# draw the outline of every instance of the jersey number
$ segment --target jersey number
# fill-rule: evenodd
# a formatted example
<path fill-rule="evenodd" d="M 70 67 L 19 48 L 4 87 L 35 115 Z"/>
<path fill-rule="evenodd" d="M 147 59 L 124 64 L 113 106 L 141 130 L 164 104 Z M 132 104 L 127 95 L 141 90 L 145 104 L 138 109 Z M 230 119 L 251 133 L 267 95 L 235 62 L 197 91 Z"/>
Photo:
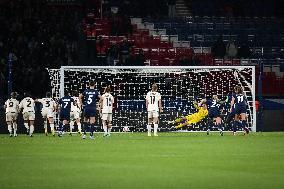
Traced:
<path fill-rule="evenodd" d="M 237 96 L 238 102 L 238 103 L 243 102 L 243 96 Z"/>
<path fill-rule="evenodd" d="M 93 95 L 89 95 L 88 97 L 87 104 L 91 104 L 92 103 L 92 99 Z"/>
<path fill-rule="evenodd" d="M 150 100 L 151 104 L 154 104 L 155 100 L 155 96 L 150 96 Z"/>
<path fill-rule="evenodd" d="M 211 106 L 212 108 L 216 107 L 217 102 L 214 100 L 213 102 L 212 100 L 212 105 Z"/>
<path fill-rule="evenodd" d="M 9 102 L 9 107 L 13 107 L 13 102 Z"/>
<path fill-rule="evenodd" d="M 50 101 L 46 101 L 46 106 L 44 107 L 50 107 Z"/>
<path fill-rule="evenodd" d="M 27 104 L 28 102 L 27 107 L 31 107 L 31 103 L 32 103 L 30 99 L 27 99 Z"/>
<path fill-rule="evenodd" d="M 111 103 L 111 99 L 110 98 L 106 98 L 107 102 L 107 106 L 111 106 L 112 104 Z"/>
<path fill-rule="evenodd" d="M 62 107 L 67 108 L 68 104 L 68 102 L 64 102 L 64 106 Z"/>

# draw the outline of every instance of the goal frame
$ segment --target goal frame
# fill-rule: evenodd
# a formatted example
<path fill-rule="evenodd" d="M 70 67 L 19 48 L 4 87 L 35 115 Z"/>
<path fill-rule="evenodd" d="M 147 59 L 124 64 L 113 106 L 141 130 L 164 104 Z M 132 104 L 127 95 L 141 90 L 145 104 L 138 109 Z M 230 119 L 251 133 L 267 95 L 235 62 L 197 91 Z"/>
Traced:
<path fill-rule="evenodd" d="M 255 104 L 256 96 L 255 92 L 256 90 L 255 66 L 61 66 L 59 70 L 60 78 L 60 83 L 59 87 L 60 97 L 64 97 L 64 76 L 65 70 L 72 69 L 141 69 L 145 70 L 146 69 L 201 69 L 242 69 L 247 68 L 252 69 L 252 85 L 251 87 L 252 99 L 253 115 L 252 126 L 251 128 L 254 133 L 256 130 L 256 108 Z"/>

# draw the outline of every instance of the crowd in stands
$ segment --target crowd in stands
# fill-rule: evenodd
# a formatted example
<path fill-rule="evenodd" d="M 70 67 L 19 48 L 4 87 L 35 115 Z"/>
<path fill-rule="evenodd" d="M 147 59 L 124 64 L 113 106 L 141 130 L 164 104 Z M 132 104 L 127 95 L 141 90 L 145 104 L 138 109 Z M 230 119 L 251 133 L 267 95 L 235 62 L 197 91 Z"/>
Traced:
<path fill-rule="evenodd" d="M 109 2 L 106 7 L 109 8 L 106 10 L 111 10 L 111 7 L 118 7 L 123 15 L 127 15 L 143 17 L 159 18 L 166 17 L 167 15 L 167 1 L 169 0 L 154 0 L 156 1 L 150 0 L 145 0 L 141 1 L 133 0 L 109 0 Z M 108 11 L 106 12 L 111 12 L 109 11 Z"/>
<path fill-rule="evenodd" d="M 177 2 L 173 0 L 145 0 L 141 1 L 135 0 L 108 0 L 104 1 L 102 15 L 100 11 L 100 0 L 91 0 L 81 1 L 80 5 L 64 6 L 57 6 L 51 3 L 47 0 L 2 0 L 0 4 L 0 87 L 0 96 L 7 90 L 8 71 L 9 61 L 12 63 L 13 86 L 13 90 L 23 93 L 28 90 L 35 96 L 42 96 L 49 87 L 49 79 L 48 74 L 45 68 L 58 68 L 63 65 L 82 65 L 86 63 L 80 58 L 80 34 L 84 24 L 97 24 L 86 18 L 86 10 L 98 18 L 101 16 L 110 20 L 110 36 L 122 36 L 127 37 L 118 43 L 111 43 L 109 47 L 105 49 L 103 40 L 98 32 L 94 34 L 94 40 L 86 41 L 86 58 L 93 57 L 94 64 L 99 65 L 145 65 L 146 56 L 144 51 L 140 48 L 137 52 L 133 53 L 134 49 L 133 39 L 134 29 L 130 22 L 130 16 L 137 17 L 158 19 L 169 17 L 169 5 L 173 5 Z M 202 2 L 196 0 L 186 1 L 193 15 L 197 14 L 198 7 L 202 7 L 204 11 L 199 13 L 211 16 L 253 16 L 258 13 L 261 16 L 283 16 L 282 7 L 277 5 L 277 1 L 273 0 L 270 1 L 264 0 L 260 2 L 256 1 L 247 1 L 241 0 L 235 1 L 213 0 Z M 235 41 L 224 42 L 221 36 L 214 44 L 212 48 L 212 55 L 217 58 L 249 58 L 251 53 L 248 44 L 244 44 L 237 46 Z M 199 65 L 200 61 L 199 57 L 194 55 L 190 57 L 180 55 L 178 61 L 178 65 Z M 269 5 L 266 11 L 261 12 L 257 10 L 261 6 Z M 100 57 L 102 51 L 105 52 L 104 57 Z M 211 8 L 214 12 L 210 13 Z"/>
<path fill-rule="evenodd" d="M 11 1 L 5 1 L 1 2 L 0 11 L 0 21 L 1 25 L 0 36 L 0 62 L 1 72 L 0 76 L 3 83 L 6 83 L 8 79 L 8 69 L 9 61 L 12 61 L 13 86 L 13 90 L 20 92 L 28 91 L 36 96 L 44 94 L 49 87 L 48 73 L 44 68 L 58 68 L 62 65 L 70 65 L 75 64 L 78 60 L 78 34 L 79 24 L 81 20 L 76 7 L 75 8 L 69 7 L 68 8 L 49 5 L 46 1 L 30 0 L 15 0 Z"/>
<path fill-rule="evenodd" d="M 237 58 L 250 58 L 251 52 L 251 51 L 248 45 L 244 43 L 239 47 L 235 44 L 234 40 L 231 40 L 226 44 L 223 40 L 221 35 L 214 44 L 211 50 L 214 57 L 215 58 L 230 58 L 228 59 Z"/>
<path fill-rule="evenodd" d="M 183 1 L 187 6 L 192 16 L 220 16 L 243 17 L 248 16 L 252 17 L 263 16 L 270 17 L 268 16 L 282 17 L 284 16 L 283 12 L 283 8 L 280 3 L 276 0 L 260 0 L 262 1 L 247 0 L 189 0 Z M 162 18 L 173 15 L 175 12 L 175 6 L 177 2 L 176 0 L 142 0 L 144 1 L 136 0 L 104 0 L 104 14 L 110 14 L 111 7 L 116 7 L 120 9 L 123 14 L 130 15 L 135 17 L 139 16 L 145 18 L 149 17 L 154 18 Z M 100 3 L 100 0 L 93 0 L 98 2 L 96 4 Z"/>

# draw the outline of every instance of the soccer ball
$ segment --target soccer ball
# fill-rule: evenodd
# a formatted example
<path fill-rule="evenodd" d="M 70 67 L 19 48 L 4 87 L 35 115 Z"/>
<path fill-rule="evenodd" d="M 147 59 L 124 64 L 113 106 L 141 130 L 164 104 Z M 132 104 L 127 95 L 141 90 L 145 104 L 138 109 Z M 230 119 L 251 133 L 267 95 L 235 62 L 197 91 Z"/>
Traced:
<path fill-rule="evenodd" d="M 123 132 L 129 132 L 129 127 L 128 126 L 124 126 L 123 128 Z"/>

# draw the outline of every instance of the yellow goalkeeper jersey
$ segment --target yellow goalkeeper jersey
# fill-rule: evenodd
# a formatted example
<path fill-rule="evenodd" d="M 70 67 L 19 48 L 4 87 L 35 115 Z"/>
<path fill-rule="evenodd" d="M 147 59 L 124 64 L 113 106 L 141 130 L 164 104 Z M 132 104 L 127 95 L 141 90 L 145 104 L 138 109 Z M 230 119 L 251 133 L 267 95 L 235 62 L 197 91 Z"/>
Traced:
<path fill-rule="evenodd" d="M 187 122 L 185 123 L 181 123 L 177 126 L 176 127 L 176 128 L 180 128 L 186 125 L 188 125 L 195 124 L 199 122 L 203 119 L 208 115 L 208 110 L 198 106 L 197 104 L 194 104 L 194 106 L 198 111 L 198 112 L 186 116 Z M 177 122 L 177 123 L 182 121 L 183 119 L 184 118 L 179 118 L 174 121 Z"/>
<path fill-rule="evenodd" d="M 205 118 L 208 114 L 208 110 L 206 109 L 202 109 L 204 108 L 197 106 L 199 105 L 194 104 L 194 106 L 198 111 L 196 114 L 196 118 L 197 116 L 200 120 L 201 119 Z"/>

